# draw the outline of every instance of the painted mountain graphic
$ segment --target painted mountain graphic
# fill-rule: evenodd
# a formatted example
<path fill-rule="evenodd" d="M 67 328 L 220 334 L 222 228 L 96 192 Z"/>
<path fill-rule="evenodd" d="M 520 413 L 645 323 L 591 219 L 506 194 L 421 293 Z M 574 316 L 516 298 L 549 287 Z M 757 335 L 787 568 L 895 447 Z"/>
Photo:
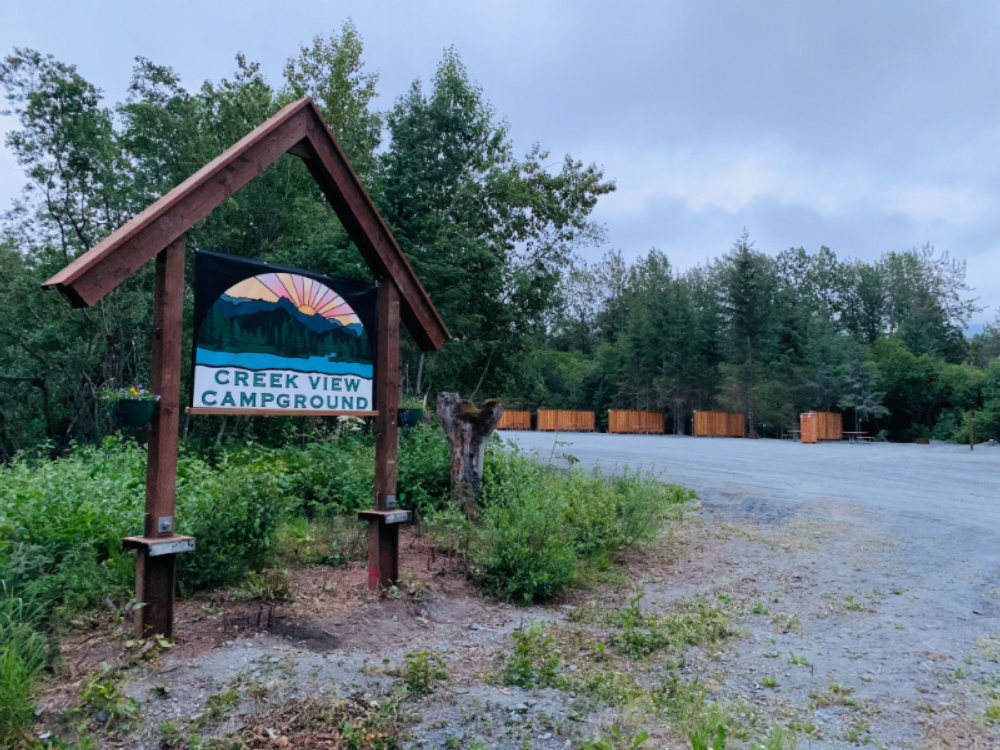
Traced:
<path fill-rule="evenodd" d="M 197 345 L 199 349 L 236 354 L 247 353 L 266 354 L 299 359 L 326 357 L 342 362 L 369 363 L 373 361 L 370 342 L 360 321 L 347 303 L 329 288 L 311 279 L 294 274 L 276 273 L 253 277 L 233 286 L 216 300 L 200 326 Z"/>

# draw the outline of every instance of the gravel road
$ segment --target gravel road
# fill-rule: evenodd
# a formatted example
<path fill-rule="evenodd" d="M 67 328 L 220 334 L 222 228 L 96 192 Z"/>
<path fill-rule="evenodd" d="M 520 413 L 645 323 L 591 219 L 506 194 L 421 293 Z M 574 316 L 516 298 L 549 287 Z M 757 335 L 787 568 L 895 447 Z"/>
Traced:
<path fill-rule="evenodd" d="M 520 432 L 504 434 L 545 462 L 559 463 L 561 454 L 575 456 L 584 467 L 615 471 L 626 465 L 660 471 L 664 480 L 695 488 L 701 500 L 707 529 L 715 529 L 720 541 L 707 544 L 726 559 L 702 575 L 722 591 L 734 591 L 745 581 L 775 609 L 798 616 L 802 628 L 779 636 L 747 619 L 750 637 L 741 643 L 728 666 L 730 689 L 774 706 L 814 707 L 828 685 L 847 685 L 870 711 L 863 718 L 816 707 L 815 721 L 827 724 L 814 748 L 853 746 L 845 741 L 856 724 L 887 747 L 928 748 L 997 748 L 992 705 L 1000 696 L 1000 447 L 989 446 L 862 444 L 833 443 L 808 445 L 785 441 Z M 809 654 L 810 671 L 785 667 L 774 690 L 758 690 L 763 676 L 779 668 L 773 655 L 790 651 Z M 648 587 L 650 598 L 673 596 L 674 582 Z M 699 563 L 694 553 L 679 568 Z"/>

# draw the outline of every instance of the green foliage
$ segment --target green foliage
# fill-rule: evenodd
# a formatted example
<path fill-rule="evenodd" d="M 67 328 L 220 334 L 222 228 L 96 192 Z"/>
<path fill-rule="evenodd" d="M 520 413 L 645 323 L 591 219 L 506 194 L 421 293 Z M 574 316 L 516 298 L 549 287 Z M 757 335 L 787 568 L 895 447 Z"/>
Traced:
<path fill-rule="evenodd" d="M 720 724 L 714 726 L 708 725 L 702 727 L 690 733 L 689 738 L 692 750 L 725 750 L 727 734 L 724 726 Z"/>
<path fill-rule="evenodd" d="M 198 729 L 210 724 L 219 722 L 240 705 L 241 698 L 237 690 L 230 690 L 208 696 L 199 718 L 193 724 L 193 728 Z"/>
<path fill-rule="evenodd" d="M 553 639 L 545 634 L 542 623 L 530 621 L 512 634 L 514 645 L 513 651 L 506 664 L 504 674 L 505 684 L 518 686 L 527 689 L 538 687 L 557 687 L 562 684 L 559 674 L 560 658 L 553 645 Z"/>
<path fill-rule="evenodd" d="M 406 654 L 403 672 L 403 679 L 408 692 L 418 696 L 427 695 L 434 692 L 439 681 L 446 681 L 449 677 L 443 661 L 438 654 L 424 651 Z"/>
<path fill-rule="evenodd" d="M 645 614 L 641 607 L 642 593 L 637 591 L 618 615 L 623 629 L 613 640 L 614 645 L 632 658 L 642 658 L 656 651 L 669 648 L 680 650 L 689 645 L 711 646 L 729 637 L 731 633 L 728 616 L 720 610 L 711 608 L 705 600 L 700 598 L 680 603 L 679 610 L 663 616 Z"/>
<path fill-rule="evenodd" d="M 766 737 L 760 741 L 751 743 L 752 750 L 794 750 L 799 745 L 790 734 L 779 725 L 776 724 L 771 726 Z M 850 742 L 857 742 L 859 737 L 848 738 Z"/>
<path fill-rule="evenodd" d="M 635 734 L 623 733 L 619 727 L 614 726 L 602 737 L 597 737 L 583 742 L 580 746 L 581 750 L 635 750 L 644 744 L 648 739 L 648 734 L 644 731 Z"/>
<path fill-rule="evenodd" d="M 525 367 L 528 389 L 511 393 L 522 405 L 603 410 L 617 408 L 657 411 L 665 415 L 669 432 L 689 433 L 692 409 L 716 408 L 746 413 L 756 431 L 771 438 L 797 424 L 799 412 L 844 409 L 845 428 L 885 434 L 899 441 L 927 435 L 946 413 L 984 407 L 982 368 L 1000 353 L 1000 325 L 989 326 L 970 343 L 961 333 L 979 305 L 968 296 L 964 265 L 928 247 L 886 255 L 873 263 L 838 258 L 828 247 L 811 254 L 800 248 L 771 255 L 756 248 L 744 232 L 725 256 L 679 274 L 665 255 L 656 249 L 628 264 L 618 252 L 610 252 L 596 264 L 578 264 L 564 273 L 563 287 L 545 335 L 539 337 Z M 953 413 L 938 434 L 954 440 L 957 427 Z"/>
<path fill-rule="evenodd" d="M 473 553 L 477 567 L 476 578 L 479 585 L 487 592 L 498 597 L 526 604 L 536 599 L 551 597 L 568 587 L 574 580 L 577 564 L 577 557 L 572 541 L 564 534 L 563 523 L 568 511 L 566 493 L 550 494 L 554 484 L 537 463 L 513 453 L 506 453 L 498 460 L 518 466 L 509 470 L 510 477 L 501 485 L 484 484 L 485 507 L 480 533 L 480 540 Z"/>
<path fill-rule="evenodd" d="M 484 470 L 483 521 L 472 550 L 477 581 L 488 593 L 523 604 L 556 595 L 574 582 L 581 563 L 606 567 L 619 550 L 655 535 L 670 514 L 694 496 L 686 489 L 662 484 L 649 474 L 628 471 L 609 479 L 577 469 L 565 473 L 548 471 L 538 462 L 512 448 L 488 451 Z"/>
<path fill-rule="evenodd" d="M 237 600 L 284 601 L 290 600 L 292 596 L 292 589 L 287 570 L 280 568 L 271 568 L 259 572 L 252 570 L 247 572 L 245 581 L 233 592 L 233 598 Z"/>
<path fill-rule="evenodd" d="M 363 559 L 367 549 L 366 526 L 350 516 L 325 514 L 311 518 L 299 515 L 285 519 L 275 532 L 275 547 L 278 557 L 284 561 L 296 564 L 338 566 L 350 561 Z"/>
<path fill-rule="evenodd" d="M 515 157 L 507 125 L 472 81 L 456 50 L 448 49 L 426 87 L 418 81 L 386 113 L 375 109 L 379 76 L 367 67 L 361 33 L 350 21 L 293 52 L 277 85 L 264 78 L 259 65 L 238 53 L 233 75 L 187 90 L 174 70 L 141 57 L 136 60 L 126 101 L 110 105 L 74 66 L 34 50 L 17 48 L 0 61 L 0 87 L 15 125 L 5 144 L 26 173 L 27 185 L 0 244 L 0 396 L 6 415 L 0 426 L 0 458 L 51 439 L 99 439 L 111 427 L 99 400 L 101 388 L 148 381 L 152 275 L 147 267 L 88 312 L 73 310 L 55 295 L 43 295 L 39 284 L 297 97 L 313 97 L 455 336 L 440 352 L 423 354 L 407 338 L 403 355 L 408 372 L 424 374 L 406 388 L 422 398 L 430 387 L 470 391 L 481 381 L 492 392 L 520 380 L 519 360 L 540 328 L 572 251 L 602 236 L 589 217 L 599 198 L 614 189 L 600 168 L 565 157 L 555 170 L 549 153 L 537 145 L 522 157 Z M 189 244 L 326 272 L 370 278 L 369 270 L 301 161 L 284 157 L 264 171 L 187 233 Z M 191 430 L 207 440 L 220 431 L 220 420 L 198 419 Z M 259 419 L 247 420 L 258 437 L 276 429 Z"/>
<path fill-rule="evenodd" d="M 122 674 L 105 668 L 99 673 L 88 675 L 79 694 L 83 704 L 83 709 L 98 727 L 107 731 L 119 725 L 130 725 L 138 718 L 140 707 L 136 701 L 123 693 L 122 686 L 124 679 Z"/>
<path fill-rule="evenodd" d="M 34 702 L 44 670 L 49 661 L 49 641 L 40 631 L 45 625 L 43 620 L 44 610 L 36 604 L 21 597 L 14 589 L 15 581 L 0 579 L 0 746 L 16 748 L 29 746 L 31 738 L 30 732 L 34 719 Z"/>

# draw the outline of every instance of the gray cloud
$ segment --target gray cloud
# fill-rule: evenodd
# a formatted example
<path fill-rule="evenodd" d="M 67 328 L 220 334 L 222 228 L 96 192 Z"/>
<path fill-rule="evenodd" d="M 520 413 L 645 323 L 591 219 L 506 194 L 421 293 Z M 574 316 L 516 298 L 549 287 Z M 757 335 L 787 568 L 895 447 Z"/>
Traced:
<path fill-rule="evenodd" d="M 123 95 L 135 54 L 174 66 L 190 86 L 231 73 L 234 52 L 243 50 L 277 80 L 284 59 L 314 34 L 334 29 L 351 14 L 366 39 L 368 64 L 380 71 L 384 107 L 418 77 L 429 77 L 444 47 L 454 43 L 499 113 L 508 118 L 519 150 L 537 141 L 552 150 L 603 164 L 620 189 L 599 206 L 596 217 L 607 226 L 609 244 L 633 256 L 656 245 L 682 269 L 725 251 L 745 225 L 763 250 L 827 245 L 842 254 L 866 258 L 928 242 L 969 260 L 970 279 L 986 302 L 1000 301 L 1000 218 L 1000 166 L 994 156 L 1000 143 L 1000 98 L 994 95 L 1000 67 L 1000 7 L 986 2 L 695 3 L 679 2 L 397 2 L 341 3 L 271 2 L 213 3 L 184 1 L 156 9 L 108 0 L 9 3 L 0 9 L 0 49 L 30 45 L 75 63 L 114 100 Z M 0 155 L 0 202 L 7 204 L 21 183 L 20 173 L 8 155 Z"/>

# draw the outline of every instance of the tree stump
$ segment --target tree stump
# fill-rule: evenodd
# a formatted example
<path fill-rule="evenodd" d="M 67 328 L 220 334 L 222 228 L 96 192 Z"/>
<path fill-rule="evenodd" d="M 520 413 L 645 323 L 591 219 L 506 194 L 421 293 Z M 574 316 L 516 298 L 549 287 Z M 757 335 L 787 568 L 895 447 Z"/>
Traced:
<path fill-rule="evenodd" d="M 503 413 L 503 409 L 498 400 L 486 400 L 480 409 L 470 400 L 460 398 L 458 393 L 439 393 L 437 400 L 437 413 L 440 418 L 451 448 L 450 483 L 452 497 L 469 519 L 477 517 L 479 512 L 478 500 L 480 493 L 483 474 L 483 460 L 485 441 L 495 429 Z"/>

